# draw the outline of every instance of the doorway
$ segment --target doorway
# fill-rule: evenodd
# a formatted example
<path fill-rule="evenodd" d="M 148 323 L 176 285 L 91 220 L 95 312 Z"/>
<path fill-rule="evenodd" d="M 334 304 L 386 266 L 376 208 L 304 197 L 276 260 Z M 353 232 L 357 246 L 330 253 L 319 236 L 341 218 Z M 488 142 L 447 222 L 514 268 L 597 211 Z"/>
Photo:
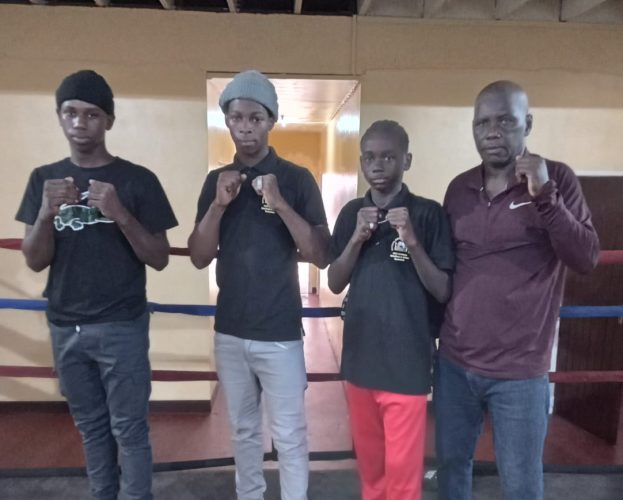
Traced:
<path fill-rule="evenodd" d="M 331 231 L 339 212 L 346 202 L 356 197 L 359 148 L 358 142 L 360 118 L 360 86 L 358 80 L 334 77 L 268 75 L 276 89 L 279 100 L 280 116 L 268 140 L 279 156 L 310 170 L 320 187 Z M 225 125 L 224 116 L 218 105 L 218 99 L 222 91 L 231 79 L 231 75 L 209 74 L 207 78 L 207 125 L 208 171 L 231 163 L 236 150 Z M 326 273 L 307 263 L 299 263 L 299 279 L 302 295 L 316 295 L 326 286 Z M 210 266 L 209 275 L 210 296 L 216 298 L 216 285 L 214 266 Z"/>

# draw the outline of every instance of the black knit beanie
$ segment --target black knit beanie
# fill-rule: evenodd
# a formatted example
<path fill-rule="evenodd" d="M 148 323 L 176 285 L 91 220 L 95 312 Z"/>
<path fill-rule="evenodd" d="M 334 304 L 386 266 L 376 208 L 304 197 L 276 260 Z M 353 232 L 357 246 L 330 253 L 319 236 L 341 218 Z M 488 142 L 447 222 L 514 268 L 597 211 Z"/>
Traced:
<path fill-rule="evenodd" d="M 74 99 L 83 101 L 97 106 L 109 115 L 114 116 L 114 103 L 112 90 L 104 78 L 93 70 L 82 70 L 66 76 L 56 91 L 56 99 L 57 109 L 60 109 L 63 102 Z"/>

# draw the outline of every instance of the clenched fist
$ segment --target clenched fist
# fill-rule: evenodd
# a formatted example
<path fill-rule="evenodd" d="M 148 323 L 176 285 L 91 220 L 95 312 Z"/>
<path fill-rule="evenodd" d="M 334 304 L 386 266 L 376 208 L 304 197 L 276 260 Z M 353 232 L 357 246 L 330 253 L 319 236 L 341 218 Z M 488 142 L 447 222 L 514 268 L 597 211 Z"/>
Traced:
<path fill-rule="evenodd" d="M 217 181 L 215 203 L 223 208 L 227 206 L 238 196 L 242 184 L 247 178 L 246 174 L 242 174 L 236 170 L 232 170 L 230 171 L 224 171 L 219 174 Z"/>
<path fill-rule="evenodd" d="M 63 179 L 50 179 L 45 181 L 43 186 L 42 203 L 39 216 L 45 220 L 52 220 L 58 214 L 60 206 L 66 204 L 75 204 L 79 202 L 80 197 L 80 193 L 78 189 L 75 185 L 71 176 Z"/>

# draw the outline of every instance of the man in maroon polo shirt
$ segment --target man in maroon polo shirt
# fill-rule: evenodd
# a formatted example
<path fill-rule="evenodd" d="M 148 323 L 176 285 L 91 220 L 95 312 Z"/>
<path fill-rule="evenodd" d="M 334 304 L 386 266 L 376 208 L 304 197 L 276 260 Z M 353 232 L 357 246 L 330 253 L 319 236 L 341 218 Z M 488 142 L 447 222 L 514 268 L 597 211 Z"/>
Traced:
<path fill-rule="evenodd" d="M 445 500 L 471 499 L 472 458 L 486 410 L 492 418 L 496 460 L 506 500 L 538 500 L 543 498 L 542 458 L 549 404 L 548 370 L 562 293 L 565 267 L 587 274 L 596 265 L 599 253 L 599 242 L 577 178 L 566 164 L 545 159 L 528 151 L 525 142 L 533 124 L 526 93 L 514 82 L 499 81 L 486 86 L 477 97 L 474 110 L 473 135 L 482 163 L 456 177 L 449 185 L 444 204 L 449 216 L 456 250 L 456 266 L 451 297 L 440 334 L 440 350 L 435 379 L 436 441 L 439 466 L 439 498 Z"/>

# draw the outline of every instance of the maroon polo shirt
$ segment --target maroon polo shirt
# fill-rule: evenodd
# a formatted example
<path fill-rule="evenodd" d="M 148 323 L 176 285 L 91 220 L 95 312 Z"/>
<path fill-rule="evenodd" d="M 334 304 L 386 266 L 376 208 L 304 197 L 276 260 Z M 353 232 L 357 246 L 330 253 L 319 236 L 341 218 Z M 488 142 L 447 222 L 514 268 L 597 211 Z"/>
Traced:
<path fill-rule="evenodd" d="M 478 374 L 492 378 L 515 379 L 538 377 L 548 372 L 555 329 L 561 303 L 565 265 L 579 272 L 589 272 L 596 265 L 599 254 L 599 242 L 577 178 L 566 164 L 546 160 L 550 180 L 533 200 L 529 194 L 525 183 L 514 184 L 491 200 L 487 197 L 483 179 L 484 167 L 480 165 L 457 176 L 449 185 L 444 202 L 450 221 L 456 252 L 456 269 L 453 282 L 453 293 L 447 309 L 440 335 L 441 354 L 450 361 Z"/>

